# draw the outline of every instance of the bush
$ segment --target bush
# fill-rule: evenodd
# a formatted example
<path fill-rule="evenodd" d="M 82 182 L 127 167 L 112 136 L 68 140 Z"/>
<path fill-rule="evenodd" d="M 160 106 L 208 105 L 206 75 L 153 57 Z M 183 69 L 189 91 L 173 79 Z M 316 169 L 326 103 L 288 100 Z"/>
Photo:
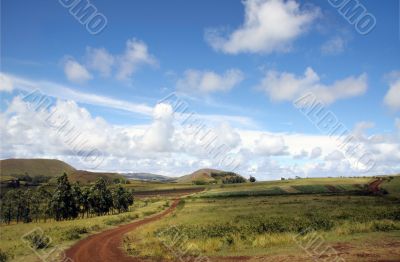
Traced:
<path fill-rule="evenodd" d="M 74 240 L 79 239 L 81 234 L 83 234 L 88 233 L 88 229 L 85 227 L 73 227 L 65 231 L 65 232 L 63 237 L 61 237 L 65 240 Z"/>
<path fill-rule="evenodd" d="M 33 232 L 25 236 L 24 237 L 25 240 L 27 240 L 30 246 L 35 249 L 43 249 L 49 246 L 50 242 L 51 242 L 50 238 L 42 233 L 36 232 L 38 231 L 33 231 Z"/>
<path fill-rule="evenodd" d="M 376 221 L 373 223 L 373 227 L 374 231 L 381 231 L 386 232 L 394 230 L 400 229 L 400 227 L 396 226 L 396 224 L 391 221 L 385 220 L 381 220 L 383 221 Z"/>
<path fill-rule="evenodd" d="M 102 227 L 97 224 L 94 224 L 96 225 L 92 225 L 90 228 L 90 231 L 99 231 L 101 228 Z"/>
<path fill-rule="evenodd" d="M 203 180 L 196 180 L 192 182 L 194 185 L 206 185 L 209 183 Z"/>
<path fill-rule="evenodd" d="M 9 258 L 6 252 L 5 252 L 0 249 L 0 262 L 6 262 Z"/>
<path fill-rule="evenodd" d="M 135 215 L 128 214 L 130 215 L 121 215 L 114 217 L 113 217 L 106 219 L 104 223 L 107 225 L 117 225 L 125 222 L 130 221 L 134 219 L 136 219 L 140 216 L 137 214 L 133 214 Z"/>

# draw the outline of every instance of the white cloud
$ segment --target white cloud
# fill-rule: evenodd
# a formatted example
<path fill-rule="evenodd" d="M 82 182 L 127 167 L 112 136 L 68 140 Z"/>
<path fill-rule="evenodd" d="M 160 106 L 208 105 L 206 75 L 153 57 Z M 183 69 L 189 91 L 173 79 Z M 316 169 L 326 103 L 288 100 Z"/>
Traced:
<path fill-rule="evenodd" d="M 144 149 L 148 151 L 153 151 L 162 152 L 166 151 L 171 150 L 171 142 L 172 136 L 174 132 L 173 119 L 173 110 L 171 105 L 167 104 L 160 103 L 155 106 L 153 115 L 154 121 L 143 137 L 142 144 Z"/>
<path fill-rule="evenodd" d="M 111 124 L 101 118 L 92 116 L 89 111 L 75 102 L 59 100 L 46 111 L 32 111 L 18 95 L 8 105 L 6 111 L 0 113 L 0 133 L 3 138 L 0 153 L 0 158 L 17 157 L 47 157 L 63 159 L 79 168 L 87 168 L 71 150 L 71 146 L 66 141 L 72 136 L 67 136 L 55 128 L 61 124 L 64 116 L 69 122 L 69 127 L 74 127 L 74 134 L 81 133 L 79 141 L 88 141 L 83 144 L 77 144 L 84 150 L 97 149 L 104 153 L 105 159 L 99 170 L 133 172 L 152 172 L 173 175 L 181 175 L 205 166 L 223 169 L 213 157 L 205 151 L 204 143 L 200 143 L 184 127 L 175 125 L 171 105 L 160 104 L 153 108 L 153 118 L 147 125 L 130 125 L 120 126 Z M 342 155 L 332 137 L 321 135 L 290 134 L 232 128 L 229 124 L 224 123 L 214 126 L 218 144 L 225 144 L 231 147 L 234 157 L 240 159 L 240 166 L 237 172 L 244 174 L 252 174 L 264 179 L 278 179 L 282 176 L 286 177 L 303 176 L 360 175 L 367 175 L 358 172 Z M 400 172 L 400 138 L 397 131 L 393 134 L 375 134 L 382 139 L 370 139 L 361 133 L 369 125 L 360 123 L 352 133 L 358 133 L 363 137 L 360 141 L 374 156 L 377 168 L 371 171 L 370 175 Z M 326 161 L 305 160 L 306 152 L 310 152 L 312 159 L 319 157 Z M 52 125 L 45 124 L 50 112 L 54 114 Z M 293 161 L 297 159 L 300 151 L 304 159 Z"/>
<path fill-rule="evenodd" d="M 391 80 L 389 84 L 389 89 L 384 98 L 384 104 L 394 111 L 400 110 L 400 76 L 397 76 L 397 77 Z"/>
<path fill-rule="evenodd" d="M 69 59 L 65 62 L 64 67 L 64 72 L 68 80 L 75 83 L 83 83 L 93 78 L 92 77 L 91 75 L 85 67 L 76 61 L 71 59 Z"/>
<path fill-rule="evenodd" d="M 243 52 L 254 53 L 269 53 L 279 51 L 287 51 L 290 47 L 291 43 L 305 32 L 312 21 L 318 16 L 319 12 L 317 8 L 301 9 L 299 4 L 293 0 L 248 0 L 243 2 L 245 7 L 245 14 L 244 23 L 227 37 L 223 37 L 219 31 L 214 29 L 206 31 L 206 39 L 214 49 L 225 53 L 234 54 Z"/>
<path fill-rule="evenodd" d="M 331 85 L 326 85 L 322 84 L 318 75 L 312 68 L 308 67 L 303 76 L 296 76 L 294 73 L 271 71 L 266 72 L 266 76 L 261 80 L 261 82 L 257 88 L 263 91 L 274 101 L 292 101 L 307 92 L 313 92 L 319 99 L 327 104 L 335 103 L 335 100 L 348 98 L 360 95 L 365 93 L 367 89 L 367 78 L 366 74 L 362 74 L 359 76 L 351 76 L 335 82 Z"/>
<path fill-rule="evenodd" d="M 335 150 L 333 151 L 324 158 L 327 161 L 339 161 L 344 159 L 344 157 L 343 153 L 338 150 Z"/>
<path fill-rule="evenodd" d="M 267 156 L 276 155 L 285 155 L 286 153 L 287 147 L 285 143 L 284 138 L 281 136 L 266 134 L 262 134 L 255 142 L 254 148 L 254 152 Z"/>
<path fill-rule="evenodd" d="M 128 40 L 126 44 L 126 48 L 124 54 L 117 58 L 117 79 L 121 80 L 125 80 L 130 78 L 134 72 L 138 69 L 139 66 L 144 65 L 149 65 L 154 66 L 158 65 L 158 63 L 154 56 L 148 52 L 148 48 L 146 44 L 142 41 L 133 38 L 133 39 Z"/>
<path fill-rule="evenodd" d="M 346 41 L 341 37 L 339 36 L 337 36 L 330 39 L 321 46 L 321 50 L 322 54 L 327 55 L 336 55 L 342 53 L 344 50 L 346 45 Z"/>
<path fill-rule="evenodd" d="M 182 78 L 178 79 L 177 84 L 177 89 L 184 92 L 193 93 L 199 93 L 206 94 L 214 92 L 223 91 L 227 91 L 231 90 L 234 86 L 238 85 L 244 78 L 243 74 L 240 70 L 236 69 L 231 69 L 227 70 L 224 74 L 220 75 L 212 71 L 203 71 L 190 69 L 185 71 Z"/>
<path fill-rule="evenodd" d="M 0 92 L 9 92 L 13 91 L 14 88 L 13 83 L 11 78 L 10 78 L 6 75 L 2 73 L 0 73 Z"/>
<path fill-rule="evenodd" d="M 88 47 L 86 51 L 86 63 L 87 65 L 90 69 L 98 71 L 102 76 L 106 77 L 110 76 L 115 60 L 114 56 L 109 53 L 105 48 L 94 48 Z"/>
<path fill-rule="evenodd" d="M 311 159 L 315 159 L 320 157 L 322 153 L 322 151 L 321 147 L 316 147 L 312 149 L 310 156 Z"/>

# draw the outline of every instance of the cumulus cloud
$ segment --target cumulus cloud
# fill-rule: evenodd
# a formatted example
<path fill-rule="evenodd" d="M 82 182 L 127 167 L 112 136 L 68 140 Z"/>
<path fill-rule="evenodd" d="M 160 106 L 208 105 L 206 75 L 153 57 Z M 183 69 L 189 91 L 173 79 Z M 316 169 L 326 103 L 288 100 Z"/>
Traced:
<path fill-rule="evenodd" d="M 65 62 L 64 67 L 64 72 L 68 80 L 75 83 L 83 83 L 93 78 L 92 77 L 92 76 L 86 68 L 82 65 L 76 61 L 72 59 L 69 59 Z"/>
<path fill-rule="evenodd" d="M 389 84 L 389 89 L 384 98 L 384 104 L 394 111 L 396 111 L 400 110 L 400 72 L 392 72 L 390 77 Z"/>
<path fill-rule="evenodd" d="M 337 100 L 358 96 L 364 94 L 367 89 L 367 77 L 365 73 L 358 76 L 350 76 L 344 79 L 339 80 L 330 85 L 322 84 L 319 76 L 312 68 L 308 67 L 303 76 L 298 76 L 292 73 L 272 71 L 268 71 L 258 86 L 258 89 L 264 91 L 269 96 L 272 101 L 291 101 L 308 92 L 314 93 L 319 99 L 327 104 L 333 103 Z"/>
<path fill-rule="evenodd" d="M 98 71 L 102 76 L 106 77 L 110 76 L 115 60 L 114 56 L 109 53 L 105 48 L 94 48 L 88 47 L 86 51 L 86 63 L 88 67 L 89 68 L 93 70 Z"/>
<path fill-rule="evenodd" d="M 126 44 L 126 48 L 124 54 L 117 58 L 117 73 L 116 77 L 121 80 L 125 80 L 131 77 L 133 73 L 137 70 L 139 66 L 144 65 L 149 65 L 154 66 L 158 64 L 158 63 L 154 56 L 149 53 L 147 45 L 142 41 L 134 38 L 129 40 L 128 40 Z"/>
<path fill-rule="evenodd" d="M 325 55 L 336 55 L 341 53 L 344 51 L 346 44 L 346 42 L 342 37 L 338 36 L 337 36 L 330 39 L 321 46 L 321 53 Z"/>
<path fill-rule="evenodd" d="M 316 147 L 312 149 L 310 156 L 311 159 L 315 159 L 320 157 L 322 153 L 322 149 L 320 147 Z"/>
<path fill-rule="evenodd" d="M 14 87 L 13 84 L 12 79 L 6 75 L 2 73 L 0 73 L 0 92 L 9 92 L 13 91 Z"/>
<path fill-rule="evenodd" d="M 245 7 L 244 24 L 227 36 L 222 36 L 220 31 L 215 29 L 210 29 L 206 31 L 205 37 L 208 43 L 216 50 L 231 54 L 235 54 L 243 52 L 252 53 L 269 53 L 278 51 L 287 51 L 294 40 L 306 32 L 311 22 L 315 20 L 319 14 L 319 10 L 315 8 L 301 8 L 299 4 L 293 0 L 248 0 L 243 2 Z"/>
<path fill-rule="evenodd" d="M 78 146 L 83 152 L 96 148 L 104 153 L 105 159 L 99 170 L 131 172 L 151 172 L 180 175 L 205 166 L 224 169 L 205 149 L 205 144 L 198 141 L 200 136 L 194 137 L 193 132 L 175 122 L 172 107 L 167 104 L 158 104 L 153 109 L 153 118 L 147 123 L 139 125 L 127 125 L 121 126 L 112 124 L 101 118 L 93 116 L 87 109 L 72 101 L 56 100 L 52 106 L 43 110 L 32 110 L 28 102 L 16 95 L 4 111 L 0 111 L 0 132 L 2 139 L 0 158 L 17 157 L 21 158 L 42 157 L 60 158 L 80 168 L 87 168 L 74 153 L 73 146 Z M 211 129 L 216 135 L 215 145 L 226 144 L 230 150 L 221 153 L 233 154 L 239 161 L 240 165 L 236 171 L 243 174 L 252 174 L 263 179 L 278 179 L 282 176 L 286 177 L 303 176 L 362 175 L 346 158 L 338 148 L 335 139 L 326 135 L 309 135 L 298 133 L 276 133 L 259 130 L 258 131 L 232 127 L 227 123 L 222 122 Z M 365 122 L 358 124 L 350 134 L 357 135 L 363 148 L 372 153 L 377 166 L 368 174 L 373 175 L 400 172 L 400 138 L 398 129 L 391 133 L 377 134 L 367 137 L 366 130 L 373 124 Z M 67 130 L 60 133 L 60 128 L 65 121 L 69 122 Z M 79 143 L 71 143 L 77 135 Z M 326 161 L 310 161 L 318 158 Z M 301 157 L 301 161 L 292 161 Z M 394 124 L 399 125 L 399 119 Z M 305 159 L 308 154 L 311 159 Z"/>
<path fill-rule="evenodd" d="M 154 121 L 146 132 L 143 137 L 142 144 L 145 150 L 150 151 L 167 151 L 171 149 L 171 142 L 172 136 L 174 132 L 173 121 L 173 111 L 172 106 L 168 104 L 161 103 L 156 105 L 153 115 Z"/>
<path fill-rule="evenodd" d="M 338 150 L 335 150 L 333 151 L 324 158 L 327 161 L 339 161 L 345 158 L 344 157 L 344 156 L 342 152 Z"/>
<path fill-rule="evenodd" d="M 231 90 L 234 86 L 238 85 L 244 78 L 243 74 L 240 70 L 236 69 L 230 69 L 226 71 L 222 74 L 218 74 L 212 71 L 203 71 L 199 70 L 189 69 L 184 72 L 183 76 L 177 82 L 177 89 L 184 92 L 191 93 L 198 93 L 205 94 L 222 91 L 227 91 Z"/>
<path fill-rule="evenodd" d="M 81 83 L 93 78 L 92 74 L 88 70 L 88 69 L 93 73 L 97 73 L 103 77 L 110 77 L 112 76 L 121 81 L 128 81 L 139 68 L 146 65 L 154 67 L 158 66 L 158 62 L 154 55 L 149 52 L 147 44 L 145 42 L 135 38 L 127 40 L 125 50 L 119 54 L 113 54 L 104 48 L 87 47 L 82 64 L 72 59 L 68 59 L 64 67 L 65 74 L 70 81 L 74 82 Z"/>
<path fill-rule="evenodd" d="M 283 155 L 287 153 L 287 147 L 285 143 L 284 138 L 281 136 L 266 134 L 262 134 L 255 142 L 254 148 L 254 152 L 258 154 L 267 155 L 267 156 L 276 155 Z"/>

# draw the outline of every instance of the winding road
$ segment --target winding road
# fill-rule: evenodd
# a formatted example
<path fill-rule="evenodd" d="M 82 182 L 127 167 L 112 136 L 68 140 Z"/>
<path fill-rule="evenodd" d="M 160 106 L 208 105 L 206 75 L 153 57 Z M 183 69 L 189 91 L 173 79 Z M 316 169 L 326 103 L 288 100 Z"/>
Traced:
<path fill-rule="evenodd" d="M 78 242 L 66 251 L 66 256 L 76 262 L 108 262 L 112 261 L 125 262 L 137 262 L 141 261 L 140 259 L 128 256 L 122 249 L 122 239 L 125 234 L 141 226 L 160 219 L 174 211 L 181 199 L 176 199 L 169 208 L 158 214 L 144 219 L 112 229 L 90 236 Z"/>

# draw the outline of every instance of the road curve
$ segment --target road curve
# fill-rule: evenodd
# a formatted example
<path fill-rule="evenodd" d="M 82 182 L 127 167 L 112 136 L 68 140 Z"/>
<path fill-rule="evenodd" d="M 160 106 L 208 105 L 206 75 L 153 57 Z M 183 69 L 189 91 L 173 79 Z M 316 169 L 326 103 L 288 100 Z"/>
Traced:
<path fill-rule="evenodd" d="M 93 235 L 90 236 L 80 241 L 71 247 L 66 252 L 66 256 L 76 262 L 109 262 L 113 261 L 124 262 L 137 262 L 142 260 L 126 255 L 122 248 L 122 241 L 123 235 L 143 225 L 160 219 L 172 212 L 177 206 L 180 200 L 181 199 L 176 199 L 170 207 L 162 212 L 150 217 L 128 224 Z"/>

